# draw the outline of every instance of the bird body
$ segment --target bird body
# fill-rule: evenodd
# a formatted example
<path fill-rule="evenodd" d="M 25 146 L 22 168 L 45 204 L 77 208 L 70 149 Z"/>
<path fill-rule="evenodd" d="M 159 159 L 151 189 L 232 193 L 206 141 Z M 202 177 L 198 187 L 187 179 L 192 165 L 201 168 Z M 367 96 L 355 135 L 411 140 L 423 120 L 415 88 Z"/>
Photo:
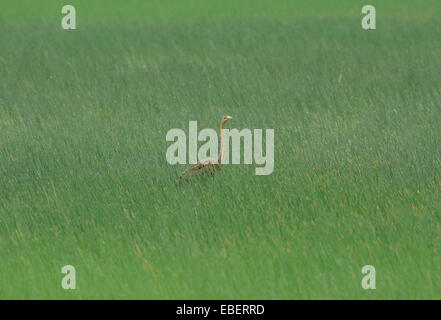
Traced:
<path fill-rule="evenodd" d="M 219 136 L 220 134 L 221 148 L 218 158 L 212 157 L 203 159 L 187 168 L 181 176 L 181 177 L 187 177 L 192 174 L 203 174 L 209 172 L 214 177 L 214 172 L 213 168 L 219 171 L 221 170 L 221 164 L 224 159 L 225 149 L 225 143 L 223 131 L 227 121 L 232 119 L 232 117 L 225 114 L 222 118 Z"/>

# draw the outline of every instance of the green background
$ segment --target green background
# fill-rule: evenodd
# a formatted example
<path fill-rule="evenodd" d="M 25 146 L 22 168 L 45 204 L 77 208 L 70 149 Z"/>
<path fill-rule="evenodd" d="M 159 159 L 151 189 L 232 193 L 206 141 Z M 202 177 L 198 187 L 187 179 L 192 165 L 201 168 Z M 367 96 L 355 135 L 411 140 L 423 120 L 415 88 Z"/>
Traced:
<path fill-rule="evenodd" d="M 259 0 L 201 1 L 91 1 L 9 0 L 0 2 L 0 299 L 68 299 L 89 298 L 177 299 L 393 299 L 441 299 L 441 223 L 440 218 L 441 160 L 441 31 L 441 1 L 265 1 Z M 170 166 L 166 161 L 166 132 L 172 128 L 188 129 L 188 120 L 197 120 L 200 128 L 218 128 L 222 114 L 232 114 L 228 128 L 275 129 L 275 170 L 271 176 L 254 176 L 255 165 L 226 165 L 215 178 L 200 178 L 184 184 L 177 183 L 177 177 L 187 166 Z M 368 3 L 377 9 L 377 30 L 366 31 L 361 28 L 361 8 Z M 77 10 L 77 30 L 61 29 L 61 7 L 72 3 Z M 62 265 L 74 265 L 77 272 L 77 290 L 61 289 Z M 362 265 L 374 265 L 377 272 L 377 290 L 361 289 Z"/>

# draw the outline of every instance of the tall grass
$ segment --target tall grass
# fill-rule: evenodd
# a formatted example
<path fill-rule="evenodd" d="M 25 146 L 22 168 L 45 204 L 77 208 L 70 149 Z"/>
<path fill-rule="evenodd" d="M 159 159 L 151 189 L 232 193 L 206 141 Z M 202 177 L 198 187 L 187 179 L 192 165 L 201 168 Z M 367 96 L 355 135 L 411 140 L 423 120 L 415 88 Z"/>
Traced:
<path fill-rule="evenodd" d="M 28 3 L 32 17 L 14 3 L 0 13 L 0 298 L 327 298 L 441 298 L 441 224 L 440 220 L 441 154 L 440 130 L 441 108 L 441 23 L 433 13 L 441 8 L 438 3 L 392 2 L 377 5 L 377 31 L 362 31 L 359 1 L 339 1 L 331 11 L 328 2 L 276 2 L 268 8 L 264 2 L 245 1 L 216 4 L 192 1 L 192 11 L 173 1 L 163 5 L 130 1 L 116 14 L 116 0 L 107 6 L 78 1 L 78 31 L 63 31 L 59 25 L 61 2 L 49 1 L 46 6 Z M 188 129 L 188 120 L 197 120 L 199 127 L 217 128 L 222 114 L 231 114 L 230 128 L 275 128 L 275 170 L 271 176 L 254 176 L 254 165 L 228 165 L 215 178 L 199 179 L 187 184 L 177 184 L 177 175 L 186 167 L 167 164 L 165 134 L 172 128 Z M 71 263 L 77 270 L 77 290 L 68 291 L 61 289 L 61 267 Z M 361 268 L 368 263 L 377 269 L 377 290 L 366 291 L 361 288 Z"/>

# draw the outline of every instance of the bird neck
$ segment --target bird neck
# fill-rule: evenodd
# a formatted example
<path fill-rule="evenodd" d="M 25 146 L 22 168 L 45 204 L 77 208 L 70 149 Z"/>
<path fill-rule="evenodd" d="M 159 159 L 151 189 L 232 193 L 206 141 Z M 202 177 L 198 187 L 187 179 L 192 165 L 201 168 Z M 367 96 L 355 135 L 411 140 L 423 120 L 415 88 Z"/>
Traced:
<path fill-rule="evenodd" d="M 224 131 L 225 122 L 223 121 L 221 122 L 220 131 L 220 141 L 221 149 L 218 158 L 218 163 L 220 164 L 222 163 L 224 159 L 225 143 L 223 131 Z"/>

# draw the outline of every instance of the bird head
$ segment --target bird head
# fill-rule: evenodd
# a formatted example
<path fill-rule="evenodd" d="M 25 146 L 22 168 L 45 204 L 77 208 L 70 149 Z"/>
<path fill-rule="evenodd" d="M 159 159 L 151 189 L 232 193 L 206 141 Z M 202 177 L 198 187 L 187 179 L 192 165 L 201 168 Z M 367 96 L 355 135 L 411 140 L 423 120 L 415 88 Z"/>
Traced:
<path fill-rule="evenodd" d="M 228 115 L 223 115 L 223 119 L 221 119 L 225 122 L 232 119 L 232 117 Z"/>

